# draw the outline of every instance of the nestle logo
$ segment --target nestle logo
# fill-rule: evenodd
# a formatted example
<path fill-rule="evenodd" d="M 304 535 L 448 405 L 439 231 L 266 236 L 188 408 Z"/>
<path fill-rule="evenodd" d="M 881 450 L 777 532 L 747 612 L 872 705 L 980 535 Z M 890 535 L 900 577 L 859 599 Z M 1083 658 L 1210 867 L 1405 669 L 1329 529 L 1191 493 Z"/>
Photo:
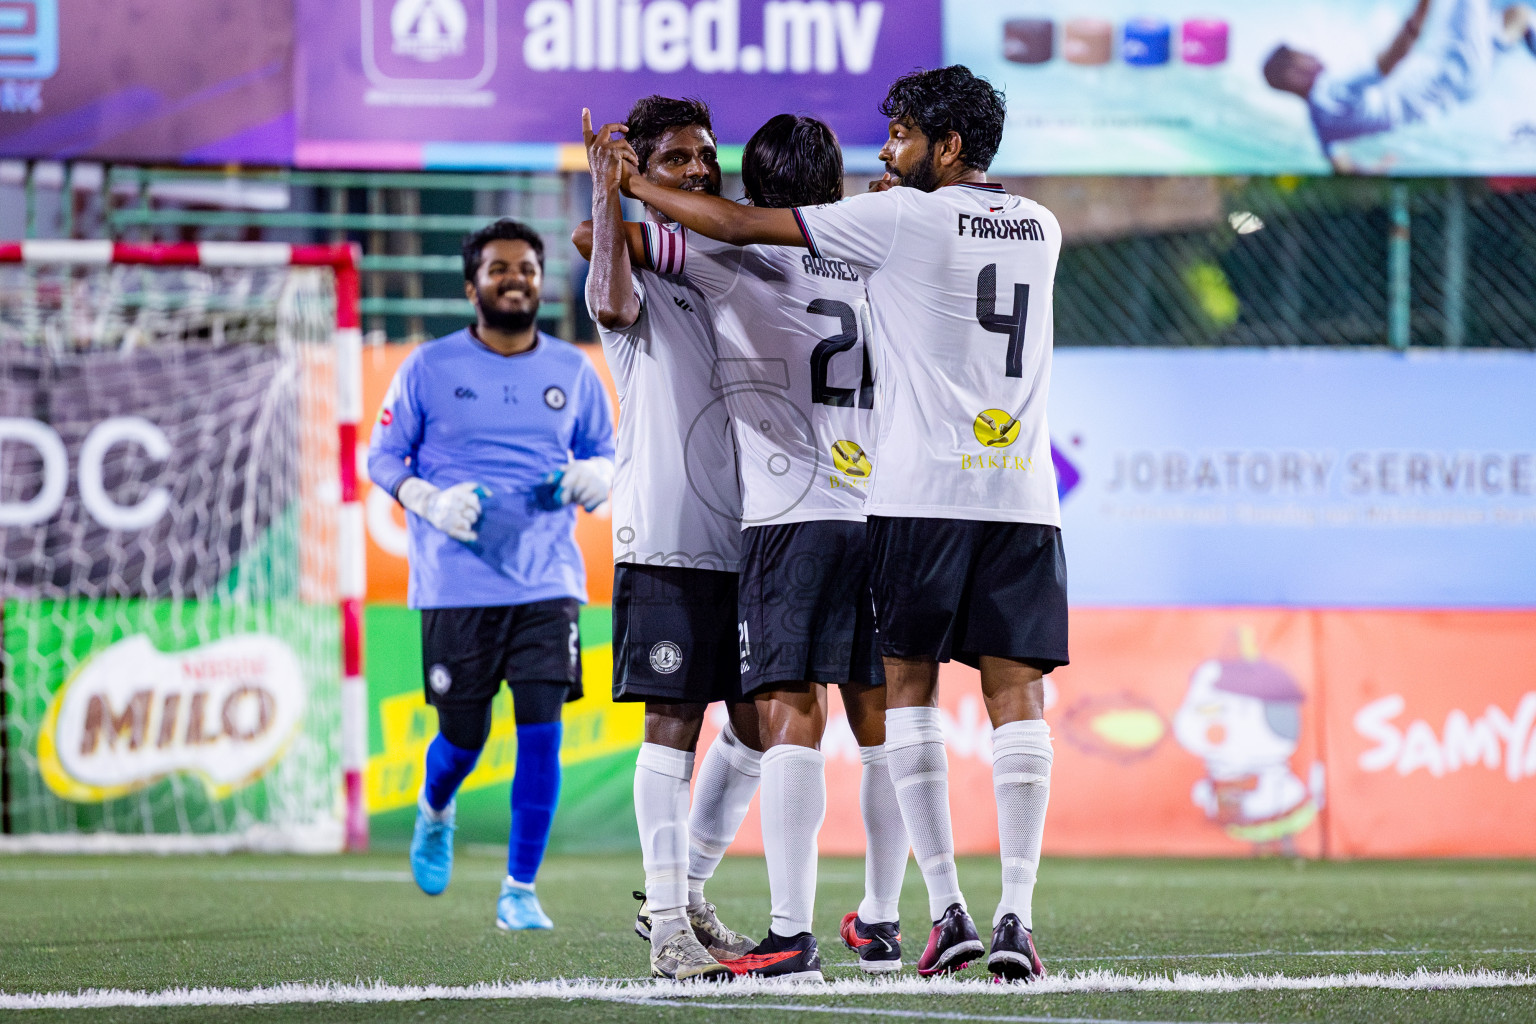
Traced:
<path fill-rule="evenodd" d="M 599 3 L 594 13 L 590 0 L 542 0 L 526 9 L 523 60 L 530 71 L 582 70 L 673 73 L 690 68 L 699 72 L 792 73 L 868 73 L 872 65 L 886 4 L 877 0 L 865 2 L 813 0 L 780 0 L 763 5 L 760 44 L 736 45 L 744 34 L 737 0 L 711 0 L 694 4 L 685 16 L 676 0 L 655 0 L 642 4 Z"/>
<path fill-rule="evenodd" d="M 462 399 L 477 400 L 479 395 L 472 389 L 467 387 L 457 387 L 454 392 L 455 397 Z"/>

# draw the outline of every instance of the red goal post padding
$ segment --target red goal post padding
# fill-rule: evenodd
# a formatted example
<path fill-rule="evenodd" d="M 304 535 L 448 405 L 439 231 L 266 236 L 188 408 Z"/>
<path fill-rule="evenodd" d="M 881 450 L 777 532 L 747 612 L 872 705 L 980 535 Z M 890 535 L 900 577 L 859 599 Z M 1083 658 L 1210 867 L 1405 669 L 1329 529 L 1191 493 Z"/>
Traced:
<path fill-rule="evenodd" d="M 366 591 L 366 560 L 364 514 L 358 496 L 356 447 L 362 411 L 362 382 L 359 249 L 352 244 L 291 244 L 258 242 L 137 243 L 96 240 L 29 240 L 0 243 L 0 264 L 81 265 L 137 264 L 162 266 L 243 267 L 329 267 L 333 271 L 336 300 L 335 347 L 336 418 L 339 447 L 338 474 L 341 508 L 338 524 L 338 590 L 341 616 L 343 669 L 341 690 L 342 748 L 346 808 L 345 839 L 348 850 L 365 850 L 369 842 L 364 780 L 367 756 L 367 695 L 362 658 L 362 604 Z"/>

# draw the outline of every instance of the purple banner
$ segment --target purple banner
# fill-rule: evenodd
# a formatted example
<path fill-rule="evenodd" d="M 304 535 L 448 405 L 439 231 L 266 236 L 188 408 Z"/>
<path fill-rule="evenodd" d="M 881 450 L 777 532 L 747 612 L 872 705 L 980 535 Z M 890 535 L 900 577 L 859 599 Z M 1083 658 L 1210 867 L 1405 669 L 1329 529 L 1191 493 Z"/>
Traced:
<path fill-rule="evenodd" d="M 396 165 L 419 159 L 420 147 L 569 143 L 579 141 L 581 107 L 590 106 L 598 120 L 621 120 L 634 100 L 649 93 L 704 97 L 714 109 L 716 130 L 723 143 L 742 143 L 771 115 L 786 111 L 810 113 L 831 122 L 846 146 L 878 145 L 885 137 L 885 122 L 876 109 L 893 77 L 941 61 L 940 0 L 692 0 L 314 0 L 296 0 L 296 66 L 300 163 L 309 154 L 353 155 L 372 163 Z"/>
<path fill-rule="evenodd" d="M 288 164 L 293 157 L 292 77 L 292 17 L 290 5 L 266 0 L 179 0 L 0 0 L 0 157 L 71 159 L 76 158 L 151 162 Z"/>

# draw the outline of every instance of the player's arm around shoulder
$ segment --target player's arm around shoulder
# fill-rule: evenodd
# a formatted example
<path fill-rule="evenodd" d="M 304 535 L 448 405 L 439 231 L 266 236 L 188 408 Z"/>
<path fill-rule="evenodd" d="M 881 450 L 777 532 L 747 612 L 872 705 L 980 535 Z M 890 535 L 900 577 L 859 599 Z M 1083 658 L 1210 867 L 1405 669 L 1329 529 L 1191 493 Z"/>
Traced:
<path fill-rule="evenodd" d="M 721 197 L 656 185 L 638 174 L 628 174 L 624 180 L 624 191 L 687 228 L 713 239 L 740 246 L 759 244 L 806 247 L 794 210 L 781 208 L 763 208 L 735 203 Z"/>
<path fill-rule="evenodd" d="M 630 261 L 633 268 L 644 269 L 653 269 L 647 239 L 646 225 L 637 222 L 623 221 L 623 228 Z M 578 225 L 572 232 L 571 239 L 573 244 L 585 260 L 592 261 L 594 226 L 593 221 L 587 220 Z"/>

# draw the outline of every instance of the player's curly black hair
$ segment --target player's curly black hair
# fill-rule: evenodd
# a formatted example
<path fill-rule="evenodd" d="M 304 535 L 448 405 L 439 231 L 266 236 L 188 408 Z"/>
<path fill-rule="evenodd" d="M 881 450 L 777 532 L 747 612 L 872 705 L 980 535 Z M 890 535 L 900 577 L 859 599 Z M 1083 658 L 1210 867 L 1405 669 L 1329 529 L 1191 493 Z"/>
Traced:
<path fill-rule="evenodd" d="M 744 148 L 741 172 L 746 191 L 754 206 L 776 208 L 816 205 L 835 202 L 843 198 L 843 161 L 837 136 L 826 123 L 811 117 L 786 113 L 774 116 L 754 133 Z"/>
<path fill-rule="evenodd" d="M 527 225 L 509 218 L 502 218 L 465 237 L 461 246 L 465 281 L 473 284 L 476 280 L 484 246 L 493 240 L 520 240 L 525 242 L 535 251 L 541 271 L 544 265 L 544 244 L 539 234 Z"/>
<path fill-rule="evenodd" d="M 995 156 L 1002 137 L 1006 112 L 1005 96 L 985 79 L 975 75 L 964 65 L 950 66 L 914 72 L 896 79 L 879 109 L 886 117 L 914 125 L 932 142 L 939 142 L 951 131 L 958 133 L 962 143 L 961 162 L 985 172 Z"/>
<path fill-rule="evenodd" d="M 704 100 L 693 98 L 680 99 L 651 95 L 638 100 L 631 108 L 625 122 L 628 128 L 627 139 L 637 155 L 641 173 L 646 170 L 649 159 L 661 138 L 670 130 L 698 125 L 713 135 L 711 112 Z"/>

